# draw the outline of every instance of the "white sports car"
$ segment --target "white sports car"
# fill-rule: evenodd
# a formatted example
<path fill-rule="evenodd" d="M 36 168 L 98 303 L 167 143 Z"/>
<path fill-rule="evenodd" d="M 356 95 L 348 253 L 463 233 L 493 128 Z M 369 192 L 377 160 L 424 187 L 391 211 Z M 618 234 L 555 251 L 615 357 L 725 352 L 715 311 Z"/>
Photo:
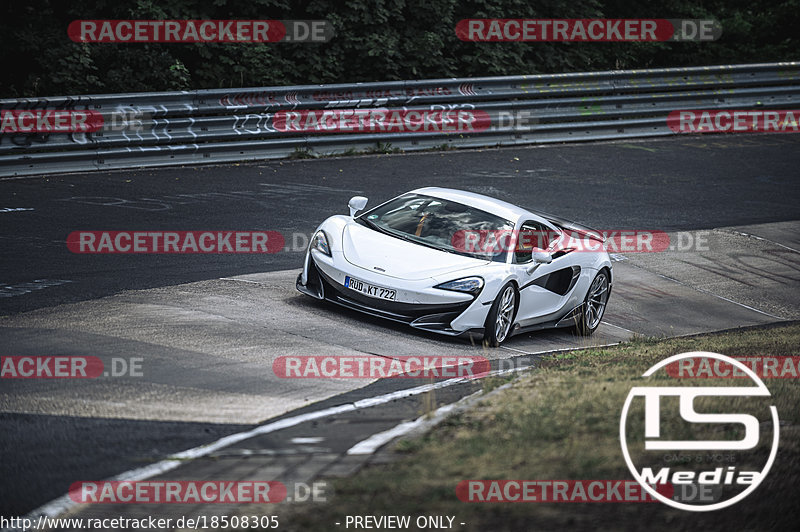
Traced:
<path fill-rule="evenodd" d="M 367 198 L 356 196 L 349 201 L 350 216 L 337 215 L 324 220 L 312 238 L 296 286 L 303 294 L 373 315 L 408 324 L 416 328 L 452 336 L 482 336 L 486 344 L 495 347 L 516 333 L 546 328 L 573 327 L 579 334 L 590 335 L 600 325 L 610 293 L 612 281 L 612 264 L 602 244 L 602 236 L 588 228 L 475 193 L 429 186 L 408 192 L 358 215 L 366 207 Z M 575 245 L 576 239 L 598 245 Z"/>

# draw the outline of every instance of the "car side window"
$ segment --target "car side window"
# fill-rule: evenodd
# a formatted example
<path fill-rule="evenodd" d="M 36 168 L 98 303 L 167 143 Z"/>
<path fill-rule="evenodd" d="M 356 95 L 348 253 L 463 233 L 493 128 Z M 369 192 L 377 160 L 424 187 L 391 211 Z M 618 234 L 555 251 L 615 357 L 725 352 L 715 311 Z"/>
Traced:
<path fill-rule="evenodd" d="M 517 236 L 517 243 L 515 248 L 514 257 L 515 263 L 520 264 L 531 261 L 531 254 L 534 248 L 542 249 L 543 250 L 548 248 L 550 244 L 550 239 L 554 236 L 549 228 L 539 222 L 533 221 L 527 221 L 523 223 Z"/>

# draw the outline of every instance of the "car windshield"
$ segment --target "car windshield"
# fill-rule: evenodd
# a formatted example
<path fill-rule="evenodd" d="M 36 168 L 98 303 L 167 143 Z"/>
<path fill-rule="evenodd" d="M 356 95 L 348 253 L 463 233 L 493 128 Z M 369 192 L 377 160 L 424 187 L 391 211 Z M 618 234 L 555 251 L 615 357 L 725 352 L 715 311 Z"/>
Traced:
<path fill-rule="evenodd" d="M 488 236 L 492 241 L 503 235 L 510 235 L 514 227 L 513 223 L 500 217 L 466 205 L 452 201 L 418 194 L 406 194 L 359 216 L 356 220 L 362 224 L 397 237 L 441 250 L 481 259 L 505 263 L 507 247 L 498 245 L 494 246 L 483 246 L 479 242 L 485 242 Z"/>

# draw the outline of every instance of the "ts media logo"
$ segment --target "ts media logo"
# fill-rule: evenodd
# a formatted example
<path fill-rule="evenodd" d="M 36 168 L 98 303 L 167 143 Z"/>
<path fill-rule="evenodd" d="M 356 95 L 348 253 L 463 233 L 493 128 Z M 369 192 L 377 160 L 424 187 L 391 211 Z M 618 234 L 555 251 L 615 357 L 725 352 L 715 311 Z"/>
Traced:
<path fill-rule="evenodd" d="M 651 378 L 652 386 L 634 386 L 625 400 L 620 419 L 620 439 L 623 456 L 633 476 L 651 496 L 667 505 L 683 510 L 700 512 L 716 510 L 730 506 L 742 500 L 756 489 L 769 471 L 776 457 L 779 438 L 779 421 L 776 406 L 768 405 L 770 393 L 759 377 L 745 364 L 724 355 L 707 352 L 689 352 L 672 356 L 656 364 L 644 373 L 643 378 L 651 377 L 667 366 L 689 358 L 718 359 L 744 372 L 752 383 L 743 378 L 720 383 L 737 386 L 700 386 L 682 381 L 683 386 L 660 386 L 658 380 Z M 675 497 L 669 498 L 659 492 L 652 486 L 666 483 L 674 485 Z M 661 377 L 670 378 L 665 369 Z"/>

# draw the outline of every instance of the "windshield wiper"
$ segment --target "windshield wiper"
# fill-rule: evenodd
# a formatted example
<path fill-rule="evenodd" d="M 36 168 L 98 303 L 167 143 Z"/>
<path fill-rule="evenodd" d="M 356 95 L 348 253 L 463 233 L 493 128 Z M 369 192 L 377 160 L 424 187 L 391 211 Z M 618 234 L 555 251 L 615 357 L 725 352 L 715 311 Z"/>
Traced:
<path fill-rule="evenodd" d="M 402 237 L 406 240 L 410 242 L 441 251 L 448 252 L 448 253 L 459 254 L 453 250 L 449 250 L 424 241 L 420 240 L 413 239 L 409 237 Z"/>
<path fill-rule="evenodd" d="M 365 224 L 369 227 L 381 233 L 386 234 L 390 236 L 394 236 L 399 238 L 399 236 L 379 226 L 373 222 L 367 219 L 362 218 L 358 218 L 357 221 Z"/>

